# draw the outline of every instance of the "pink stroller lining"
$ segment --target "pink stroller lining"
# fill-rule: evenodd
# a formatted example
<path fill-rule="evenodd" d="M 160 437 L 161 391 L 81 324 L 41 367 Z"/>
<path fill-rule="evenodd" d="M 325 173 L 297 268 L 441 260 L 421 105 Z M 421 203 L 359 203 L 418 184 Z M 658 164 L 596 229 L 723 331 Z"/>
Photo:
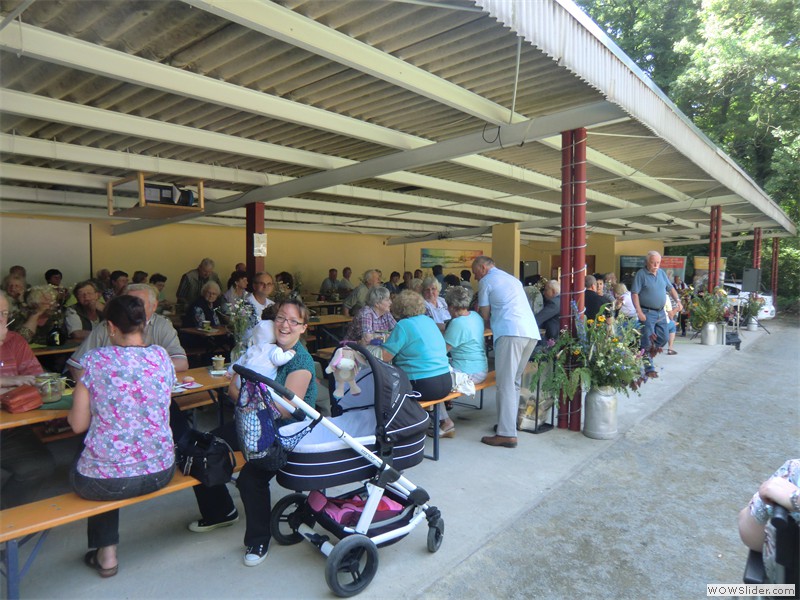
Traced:
<path fill-rule="evenodd" d="M 357 495 L 350 498 L 328 498 L 319 491 L 311 491 L 308 497 L 308 505 L 315 513 L 323 512 L 336 522 L 345 526 L 356 526 L 366 504 L 366 500 Z M 383 495 L 380 501 L 374 519 L 378 521 L 395 516 L 403 511 L 403 505 Z"/>

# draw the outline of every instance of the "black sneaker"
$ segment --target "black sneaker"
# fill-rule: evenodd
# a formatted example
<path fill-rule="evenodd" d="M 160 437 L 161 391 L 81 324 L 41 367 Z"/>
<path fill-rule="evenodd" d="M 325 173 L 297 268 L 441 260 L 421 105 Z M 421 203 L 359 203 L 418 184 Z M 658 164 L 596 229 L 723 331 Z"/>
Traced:
<path fill-rule="evenodd" d="M 232 516 L 228 517 L 224 520 L 219 522 L 211 522 L 203 519 L 191 522 L 187 527 L 191 531 L 201 533 L 209 532 L 219 528 L 231 526 L 238 522 L 239 518 L 238 512 L 234 512 Z"/>
<path fill-rule="evenodd" d="M 244 558 L 244 562 L 245 566 L 252 567 L 261 564 L 267 557 L 269 546 L 262 544 L 261 545 L 249 546 L 247 547 Z"/>

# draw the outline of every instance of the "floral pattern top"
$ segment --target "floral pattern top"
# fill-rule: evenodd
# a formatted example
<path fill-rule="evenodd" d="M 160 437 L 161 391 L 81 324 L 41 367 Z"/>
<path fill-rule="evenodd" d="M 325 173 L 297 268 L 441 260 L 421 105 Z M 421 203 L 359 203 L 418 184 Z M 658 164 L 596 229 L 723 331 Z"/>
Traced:
<path fill-rule="evenodd" d="M 153 345 L 145 347 L 130 347 L 110 346 L 94 349 L 85 356 L 82 363 L 85 369 L 82 379 L 90 394 L 91 421 L 84 443 L 84 448 L 77 465 L 78 472 L 87 477 L 105 479 L 132 477 L 156 473 L 170 468 L 174 462 L 173 440 L 169 422 L 171 391 L 177 379 L 172 362 L 163 347 Z"/>
<path fill-rule="evenodd" d="M 770 582 L 775 582 L 776 569 L 775 556 L 775 530 L 769 522 L 774 513 L 774 505 L 770 503 L 765 503 L 757 492 L 752 498 L 749 504 L 750 514 L 760 523 L 766 525 L 765 530 L 766 535 L 762 554 L 765 571 Z M 771 476 L 783 478 L 796 485 L 800 485 L 800 459 L 789 459 Z M 789 514 L 795 521 L 800 522 L 800 512 L 790 512 Z"/>

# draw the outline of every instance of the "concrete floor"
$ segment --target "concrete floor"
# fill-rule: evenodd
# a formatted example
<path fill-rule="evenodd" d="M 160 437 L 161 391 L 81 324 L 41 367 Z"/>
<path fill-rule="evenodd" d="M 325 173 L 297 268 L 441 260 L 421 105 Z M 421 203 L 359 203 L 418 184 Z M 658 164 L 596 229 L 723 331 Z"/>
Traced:
<path fill-rule="evenodd" d="M 760 483 L 787 458 L 800 456 L 798 401 L 800 329 L 795 318 L 768 322 L 770 332 L 742 332 L 743 348 L 700 346 L 699 339 L 677 338 L 678 355 L 657 357 L 661 378 L 646 383 L 641 396 L 619 397 L 620 436 L 616 440 L 596 441 L 574 432 L 555 430 L 537 435 L 521 433 L 518 449 L 489 448 L 478 441 L 495 424 L 494 393 L 487 393 L 487 406 L 481 411 L 458 407 L 452 413 L 457 425 L 457 437 L 443 440 L 441 461 L 426 461 L 405 473 L 414 483 L 427 489 L 446 521 L 446 536 L 438 554 L 426 551 L 427 527 L 420 526 L 396 545 L 380 549 L 380 569 L 363 598 L 684 598 L 705 596 L 705 583 L 739 583 L 746 554 L 736 532 L 736 515 Z M 332 598 L 324 580 L 325 559 L 308 542 L 286 548 L 273 544 L 267 561 L 254 569 L 242 566 L 243 523 L 207 534 L 190 533 L 185 525 L 197 516 L 193 493 L 189 490 L 123 510 L 121 517 L 120 575 L 105 581 L 81 564 L 85 546 L 85 523 L 54 529 L 21 586 L 24 598 Z M 273 485 L 273 501 L 288 492 Z"/>

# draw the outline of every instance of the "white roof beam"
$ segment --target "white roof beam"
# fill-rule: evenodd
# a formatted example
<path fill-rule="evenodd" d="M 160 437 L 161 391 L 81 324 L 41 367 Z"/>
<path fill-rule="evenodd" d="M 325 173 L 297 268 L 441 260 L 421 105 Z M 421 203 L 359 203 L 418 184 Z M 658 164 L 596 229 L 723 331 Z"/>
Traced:
<path fill-rule="evenodd" d="M 752 180 L 749 176 L 714 144 L 686 117 L 585 13 L 571 1 L 517 3 L 506 0 L 476 0 L 478 5 L 484 8 L 493 16 L 569 70 L 595 88 L 603 91 L 607 98 L 621 107 L 700 168 L 733 192 L 743 197 L 762 213 L 792 234 L 796 234 L 796 227 L 785 213 Z"/>
<path fill-rule="evenodd" d="M 562 130 L 568 124 L 579 127 L 583 125 L 614 118 L 621 114 L 618 108 L 605 102 L 599 102 L 585 107 L 570 109 L 514 125 L 501 126 L 494 141 L 488 141 L 482 131 L 413 150 L 409 150 L 369 160 L 353 165 L 296 179 L 292 181 L 252 190 L 243 194 L 232 205 L 242 206 L 256 201 L 265 202 L 285 196 L 300 194 L 321 188 L 367 178 L 377 177 L 385 173 L 437 163 L 454 157 L 492 150 L 503 144 L 509 145 L 526 143 Z M 129 232 L 161 224 L 143 221 L 135 224 L 129 223 L 114 229 L 116 233 Z M 180 216 L 174 220 L 186 220 Z"/>
<path fill-rule="evenodd" d="M 253 30 L 296 46 L 444 104 L 496 125 L 526 121 L 526 117 L 446 80 L 301 15 L 289 9 L 267 1 L 244 3 L 233 3 L 223 0 L 184 0 L 190 4 Z M 613 167 L 613 173 L 642 185 L 658 187 L 665 196 L 678 200 L 685 200 L 690 198 L 671 187 L 587 147 L 587 161 L 601 168 Z M 550 185 L 550 189 L 560 189 L 560 181 Z M 560 151 L 560 137 L 553 146 Z M 553 147 L 552 140 L 542 140 L 546 145 Z M 611 204 L 622 208 L 622 204 Z M 473 168 L 482 168 L 473 164 Z"/>
<path fill-rule="evenodd" d="M 258 186 L 262 186 L 290 181 L 294 178 L 272 174 L 152 157 L 123 152 L 90 148 L 82 146 L 0 133 L 0 152 L 25 155 L 34 157 L 149 173 L 168 174 L 189 179 L 202 179 Z M 408 207 L 411 211 L 439 210 L 451 212 L 457 216 L 466 213 L 471 217 L 499 220 L 521 220 L 529 217 L 528 213 L 491 208 L 475 201 L 455 202 L 422 196 L 346 185 L 318 189 L 318 193 L 357 199 L 383 204 L 389 203 Z M 459 185 L 459 191 L 466 194 L 470 189 L 462 190 Z"/>
<path fill-rule="evenodd" d="M 357 163 L 353 161 L 306 151 L 297 151 L 272 144 L 230 136 L 123 114 L 4 89 L 0 94 L 0 104 L 5 112 L 33 118 L 66 123 L 92 129 L 101 129 L 115 133 L 204 148 L 211 147 L 234 154 L 328 170 Z M 535 207 L 557 212 L 559 208 L 554 208 L 549 204 L 517 196 L 508 196 L 500 192 L 412 173 L 396 172 L 381 175 L 376 178 L 406 185 L 413 185 L 468 196 L 480 200 L 494 200 L 528 209 Z M 156 166 L 160 159 L 154 158 Z M 61 160 L 70 160 L 65 155 Z M 158 167 L 155 172 L 163 172 Z"/>
<path fill-rule="evenodd" d="M 428 140 L 313 107 L 280 98 L 99 46 L 22 23 L 19 28 L 0 34 L 0 47 L 50 62 L 200 100 L 337 133 L 400 149 L 410 149 L 433 143 Z M 554 190 L 560 189 L 560 180 L 482 156 L 472 156 L 452 160 L 455 163 Z M 588 199 L 620 208 L 637 205 L 612 196 L 588 190 Z M 626 173 L 633 170 L 623 164 L 619 173 Z M 534 202 L 539 209 L 547 209 L 546 203 Z M 312 28 L 320 25 L 301 17 Z M 458 86 L 444 82 L 456 89 L 461 90 Z M 608 159 L 601 154 L 594 152 L 597 156 Z M 279 12 L 287 10 L 277 6 Z M 364 47 L 369 47 L 359 42 L 354 42 Z M 560 141 L 555 148 L 560 150 Z M 203 90 L 196 93 L 191 90 Z"/>

